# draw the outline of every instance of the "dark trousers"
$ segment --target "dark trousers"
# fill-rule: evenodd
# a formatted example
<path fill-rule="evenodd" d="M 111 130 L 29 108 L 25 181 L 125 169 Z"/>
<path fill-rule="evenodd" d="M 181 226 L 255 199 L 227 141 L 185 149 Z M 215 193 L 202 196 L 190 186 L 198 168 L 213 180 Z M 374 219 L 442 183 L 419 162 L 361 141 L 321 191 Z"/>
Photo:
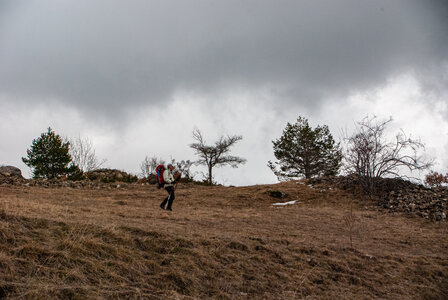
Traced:
<path fill-rule="evenodd" d="M 173 185 L 168 187 L 165 187 L 165 189 L 168 193 L 169 195 L 165 198 L 161 204 L 160 203 L 161 208 L 165 208 L 165 206 L 168 202 L 168 204 L 166 208 L 168 210 L 170 210 L 173 202 L 175 198 L 174 189 Z"/>

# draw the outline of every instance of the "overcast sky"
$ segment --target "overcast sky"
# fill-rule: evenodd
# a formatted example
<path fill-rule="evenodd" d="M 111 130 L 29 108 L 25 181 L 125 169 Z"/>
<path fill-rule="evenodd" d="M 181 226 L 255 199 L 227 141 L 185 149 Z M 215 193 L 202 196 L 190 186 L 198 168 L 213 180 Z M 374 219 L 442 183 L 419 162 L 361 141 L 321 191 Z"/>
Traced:
<path fill-rule="evenodd" d="M 155 156 L 169 160 L 195 159 L 192 148 L 192 130 L 197 127 L 211 144 L 221 135 L 243 135 L 243 139 L 233 149 L 232 154 L 247 158 L 247 163 L 238 169 L 227 167 L 215 169 L 215 179 L 220 183 L 238 185 L 272 183 L 277 180 L 267 166 L 267 161 L 274 159 L 271 140 L 279 138 L 287 122 L 293 123 L 299 115 L 308 118 L 312 126 L 327 124 L 337 139 L 342 131 L 352 131 L 355 123 L 368 114 L 384 118 L 392 116 L 391 132 L 401 129 L 426 143 L 426 154 L 436 158 L 434 170 L 448 172 L 448 1 L 424 0 L 326 1 L 314 0 L 164 1 L 110 0 L 96 1 L 0 0 L 0 164 L 18 166 L 27 177 L 30 170 L 21 161 L 32 141 L 50 126 L 63 137 L 90 137 L 98 157 L 107 160 L 105 167 L 121 169 L 138 175 L 144 156 Z"/>

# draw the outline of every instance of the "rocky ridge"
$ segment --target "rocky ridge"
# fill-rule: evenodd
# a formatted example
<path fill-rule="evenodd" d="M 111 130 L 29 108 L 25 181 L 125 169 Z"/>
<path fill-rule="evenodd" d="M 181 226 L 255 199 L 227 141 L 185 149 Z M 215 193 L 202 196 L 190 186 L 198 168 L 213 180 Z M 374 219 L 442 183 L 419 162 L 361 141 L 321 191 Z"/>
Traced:
<path fill-rule="evenodd" d="M 132 175 L 122 171 L 114 169 L 101 169 L 85 173 L 85 179 L 77 181 L 72 181 L 65 178 L 51 179 L 25 179 L 22 175 L 17 172 L 10 172 L 11 168 L 2 168 L 0 170 L 0 186 L 11 185 L 25 186 L 58 187 L 85 188 L 121 188 L 126 187 L 130 184 L 137 183 L 145 184 L 148 180 L 138 180 L 137 176 Z M 20 173 L 20 169 L 14 168 L 17 169 Z"/>
<path fill-rule="evenodd" d="M 397 178 L 378 178 L 376 184 L 376 190 L 375 195 L 370 195 L 376 202 L 377 209 L 382 211 L 393 212 L 402 212 L 407 213 L 436 221 L 447 220 L 448 210 L 448 188 L 444 187 L 430 188 L 423 185 Z M 307 180 L 309 184 L 316 185 L 320 184 L 333 186 L 341 189 L 359 193 L 359 181 L 354 176 L 340 176 L 336 177 L 326 177 Z"/>
<path fill-rule="evenodd" d="M 444 188 L 436 188 L 430 189 L 423 186 L 419 186 L 411 189 L 403 189 L 395 191 L 390 191 L 386 197 L 379 200 L 378 205 L 380 209 L 395 212 L 405 212 L 436 221 L 447 220 L 448 209 L 447 205 L 448 201 L 448 189 Z"/>
<path fill-rule="evenodd" d="M 86 178 L 92 181 L 99 181 L 104 183 L 117 182 L 122 182 L 133 183 L 138 181 L 138 180 L 137 176 L 126 173 L 126 172 L 115 169 L 97 169 L 99 170 L 95 170 L 88 172 L 84 174 Z"/>

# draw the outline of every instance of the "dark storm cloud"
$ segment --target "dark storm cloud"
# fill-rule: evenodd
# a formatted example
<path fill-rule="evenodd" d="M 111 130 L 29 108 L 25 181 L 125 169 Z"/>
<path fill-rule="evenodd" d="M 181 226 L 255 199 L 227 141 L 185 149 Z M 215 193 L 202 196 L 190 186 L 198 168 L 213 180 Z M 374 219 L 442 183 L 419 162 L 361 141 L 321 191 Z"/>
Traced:
<path fill-rule="evenodd" d="M 184 89 L 207 93 L 235 87 L 253 89 L 266 86 L 276 86 L 279 98 L 292 102 L 296 101 L 318 107 L 323 99 L 381 85 L 391 76 L 410 71 L 425 78 L 432 78 L 425 87 L 444 86 L 441 82 L 446 71 L 441 65 L 448 60 L 447 5 L 444 1 L 243 1 L 107 1 L 5 1 L 0 7 L 0 94 L 30 102 L 56 100 L 84 110 L 102 111 L 106 114 L 151 104 L 167 101 L 175 90 Z"/>

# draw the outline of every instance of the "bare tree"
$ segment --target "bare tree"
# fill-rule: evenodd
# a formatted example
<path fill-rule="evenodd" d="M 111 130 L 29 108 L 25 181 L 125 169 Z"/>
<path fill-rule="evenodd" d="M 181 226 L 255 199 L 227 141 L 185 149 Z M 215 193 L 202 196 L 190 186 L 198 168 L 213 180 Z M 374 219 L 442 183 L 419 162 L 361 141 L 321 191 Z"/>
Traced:
<path fill-rule="evenodd" d="M 209 184 L 213 184 L 213 176 L 212 171 L 214 166 L 229 165 L 236 168 L 238 165 L 246 162 L 246 159 L 234 156 L 228 155 L 230 151 L 230 147 L 234 145 L 238 141 L 242 140 L 242 136 L 235 135 L 233 136 L 226 136 L 228 137 L 221 136 L 217 142 L 212 146 L 204 144 L 206 143 L 199 129 L 195 128 L 193 131 L 193 137 L 196 143 L 190 144 L 190 147 L 195 150 L 195 154 L 199 156 L 199 160 L 196 161 L 197 164 L 202 164 L 206 166 L 208 170 L 207 181 Z"/>
<path fill-rule="evenodd" d="M 419 150 L 424 150 L 424 145 L 419 139 L 411 139 L 402 131 L 396 134 L 394 141 L 387 141 L 384 135 L 386 127 L 392 120 L 392 118 L 381 122 L 375 121 L 377 117 L 365 117 L 362 121 L 358 123 L 357 130 L 352 136 L 346 139 L 347 143 L 345 159 L 345 163 L 348 173 L 357 175 L 365 192 L 368 193 L 373 192 L 376 179 L 383 177 L 404 177 L 400 173 L 404 168 L 410 171 L 427 169 L 432 165 L 432 161 L 428 161 L 419 155 Z"/>
<path fill-rule="evenodd" d="M 143 176 L 145 178 L 150 178 L 148 177 L 152 174 L 155 174 L 155 169 L 156 169 L 158 165 L 165 164 L 165 161 L 159 158 L 155 157 L 156 156 L 150 157 L 146 156 L 140 166 L 141 172 L 141 176 Z"/>
<path fill-rule="evenodd" d="M 97 169 L 103 165 L 107 160 L 105 159 L 101 160 L 101 161 L 97 158 L 93 144 L 90 138 L 86 137 L 87 138 L 81 138 L 80 136 L 75 139 L 70 140 L 70 154 L 72 158 L 73 163 L 79 167 L 83 172 L 91 171 Z"/>
<path fill-rule="evenodd" d="M 194 176 L 195 174 L 191 171 L 191 167 L 195 163 L 189 160 L 182 160 L 179 162 L 178 162 L 174 159 L 172 159 L 171 163 L 182 175 L 183 180 L 186 182 L 190 182 L 194 180 Z"/>

